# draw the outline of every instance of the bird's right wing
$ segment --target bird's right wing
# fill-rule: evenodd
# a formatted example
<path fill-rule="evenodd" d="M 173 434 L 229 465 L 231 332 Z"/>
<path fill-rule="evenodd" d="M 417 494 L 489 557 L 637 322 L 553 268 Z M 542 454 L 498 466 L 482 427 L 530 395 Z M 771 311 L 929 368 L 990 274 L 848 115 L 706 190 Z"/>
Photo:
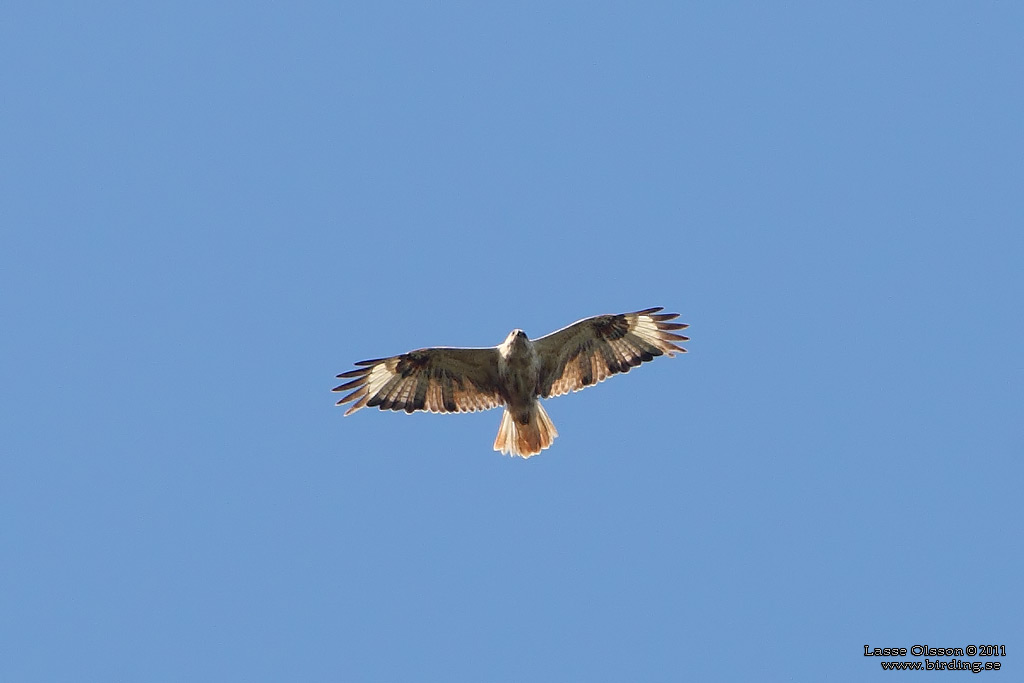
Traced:
<path fill-rule="evenodd" d="M 378 407 L 382 410 L 403 410 L 408 413 L 420 410 L 432 412 L 470 412 L 488 409 L 504 405 L 500 395 L 498 372 L 498 352 L 496 348 L 456 348 L 439 347 L 418 350 L 392 357 L 355 362 L 359 368 L 337 375 L 338 378 L 351 380 L 333 389 L 334 392 L 352 391 L 338 401 L 337 405 L 355 401 L 344 415 L 348 415 L 364 407 Z"/>

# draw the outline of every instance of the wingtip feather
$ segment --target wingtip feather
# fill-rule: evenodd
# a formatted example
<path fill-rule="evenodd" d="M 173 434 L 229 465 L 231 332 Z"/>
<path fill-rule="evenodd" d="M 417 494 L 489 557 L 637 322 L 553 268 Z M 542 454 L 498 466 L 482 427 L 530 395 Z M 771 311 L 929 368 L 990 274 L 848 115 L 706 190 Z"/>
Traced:
<path fill-rule="evenodd" d="M 351 406 L 344 414 L 345 417 L 361 409 L 366 406 L 366 403 L 369 397 L 364 395 L 360 400 Z"/>
<path fill-rule="evenodd" d="M 343 397 L 337 401 L 336 405 L 341 405 L 358 398 L 361 394 L 365 394 L 365 387 L 359 387 L 359 388 Z"/>
<path fill-rule="evenodd" d="M 366 378 L 360 377 L 340 385 L 331 390 L 334 392 L 340 392 L 348 390 L 362 385 L 366 382 Z"/>
<path fill-rule="evenodd" d="M 362 376 L 367 374 L 373 369 L 370 367 L 365 367 L 352 370 L 336 375 L 336 379 L 343 379 L 353 377 Z"/>

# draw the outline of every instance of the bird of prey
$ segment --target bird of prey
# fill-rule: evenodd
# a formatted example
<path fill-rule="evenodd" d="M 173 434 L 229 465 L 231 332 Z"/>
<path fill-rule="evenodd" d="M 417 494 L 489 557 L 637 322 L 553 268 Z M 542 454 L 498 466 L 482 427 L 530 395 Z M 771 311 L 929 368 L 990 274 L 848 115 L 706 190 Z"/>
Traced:
<path fill-rule="evenodd" d="M 672 322 L 679 314 L 661 313 L 661 306 L 630 313 L 589 317 L 533 341 L 520 329 L 513 330 L 499 346 L 487 348 L 463 348 L 441 347 L 419 349 L 400 355 L 357 362 L 358 368 L 336 376 L 347 381 L 332 390 L 336 392 L 352 391 L 337 402 L 339 406 L 353 401 L 345 416 L 367 407 L 411 413 L 422 410 L 441 413 L 470 412 L 505 407 L 493 450 L 527 459 L 550 446 L 558 433 L 539 400 L 578 391 L 661 355 L 687 351 L 675 343 L 689 339 L 673 332 L 689 325 Z"/>

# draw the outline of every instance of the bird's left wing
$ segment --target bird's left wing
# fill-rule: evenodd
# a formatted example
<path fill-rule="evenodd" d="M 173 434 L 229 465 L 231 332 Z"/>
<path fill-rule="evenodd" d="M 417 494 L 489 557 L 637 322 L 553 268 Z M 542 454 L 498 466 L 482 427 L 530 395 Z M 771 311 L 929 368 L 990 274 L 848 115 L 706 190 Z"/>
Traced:
<path fill-rule="evenodd" d="M 546 398 L 576 391 L 601 381 L 614 374 L 628 372 L 631 368 L 660 355 L 687 351 L 673 342 L 688 341 L 687 337 L 672 332 L 686 328 L 686 324 L 670 322 L 679 315 L 657 313 L 663 309 L 659 307 L 625 314 L 596 316 L 584 319 L 534 341 L 541 363 L 539 394 Z"/>
<path fill-rule="evenodd" d="M 453 348 L 439 347 L 418 350 L 392 357 L 362 361 L 354 364 L 360 368 L 337 375 L 338 378 L 350 380 L 332 390 L 338 392 L 352 390 L 336 404 L 354 403 L 344 414 L 348 415 L 364 407 L 378 406 L 381 410 L 403 410 L 408 413 L 420 410 L 435 412 L 470 412 L 498 407 L 503 404 L 500 396 L 497 366 L 498 352 L 496 348 Z"/>

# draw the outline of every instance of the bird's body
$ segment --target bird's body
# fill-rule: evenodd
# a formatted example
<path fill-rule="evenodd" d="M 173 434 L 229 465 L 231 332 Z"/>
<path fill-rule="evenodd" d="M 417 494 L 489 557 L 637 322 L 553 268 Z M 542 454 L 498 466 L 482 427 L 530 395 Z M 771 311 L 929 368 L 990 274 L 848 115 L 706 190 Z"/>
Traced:
<path fill-rule="evenodd" d="M 521 329 L 512 331 L 506 339 L 498 348 L 498 374 L 506 409 L 493 447 L 504 454 L 510 452 L 528 457 L 550 446 L 557 432 L 537 398 L 541 369 L 540 359 L 533 343 Z"/>
<path fill-rule="evenodd" d="M 498 348 L 498 374 L 504 402 L 509 411 L 518 418 L 525 413 L 536 400 L 540 376 L 541 365 L 536 349 L 525 333 L 517 329 L 512 332 Z"/>
<path fill-rule="evenodd" d="M 672 331 L 688 327 L 684 324 L 669 322 L 679 314 L 659 314 L 661 307 L 631 313 L 590 317 L 532 342 L 522 330 L 513 330 L 501 345 L 491 348 L 457 348 L 441 347 L 422 349 L 401 355 L 356 363 L 359 368 L 337 376 L 351 379 L 333 391 L 352 390 L 337 405 L 353 402 L 346 415 L 365 407 L 377 406 L 383 410 L 446 412 L 469 412 L 502 406 L 506 407 L 493 449 L 527 458 L 550 446 L 558 433 L 539 400 L 579 390 L 660 355 L 686 351 L 673 342 L 688 340 Z"/>

